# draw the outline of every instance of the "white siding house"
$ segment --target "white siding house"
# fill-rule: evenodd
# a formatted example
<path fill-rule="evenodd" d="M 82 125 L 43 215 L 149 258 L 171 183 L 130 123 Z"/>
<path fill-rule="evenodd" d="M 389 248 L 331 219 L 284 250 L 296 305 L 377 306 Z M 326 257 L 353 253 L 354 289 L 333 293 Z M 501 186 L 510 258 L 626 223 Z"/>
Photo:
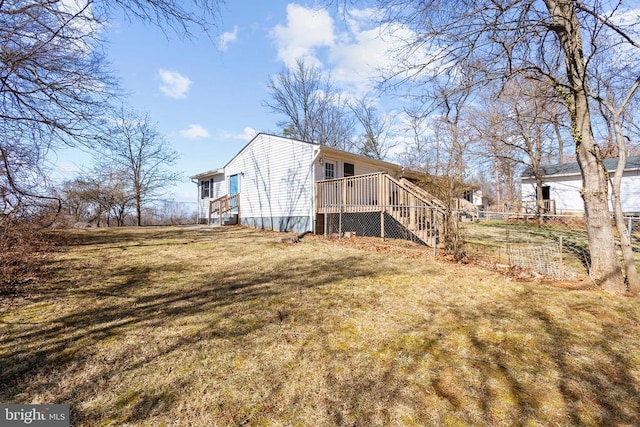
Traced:
<path fill-rule="evenodd" d="M 247 226 L 284 231 L 315 231 L 316 211 L 315 182 L 327 179 L 333 179 L 379 172 L 385 172 L 396 178 L 402 176 L 404 169 L 398 165 L 365 157 L 317 144 L 261 133 L 255 137 L 235 156 L 223 168 L 199 174 L 191 177 L 198 184 L 199 216 L 201 223 L 218 223 L 211 214 L 216 198 L 237 196 L 238 200 L 234 212 L 238 213 L 240 223 Z"/>
<path fill-rule="evenodd" d="M 233 195 L 235 190 L 230 186 L 234 179 L 238 180 L 239 201 L 241 214 L 240 218 L 241 224 L 253 227 L 283 231 L 306 231 L 312 229 L 313 207 L 313 159 L 317 151 L 317 146 L 299 141 L 263 134 L 259 134 L 232 159 L 224 168 L 227 181 L 227 195 Z"/>
<path fill-rule="evenodd" d="M 572 213 L 584 213 L 584 205 L 581 193 L 583 184 L 581 174 L 577 162 L 545 166 L 543 168 L 543 198 L 554 203 L 557 214 Z M 621 198 L 623 211 L 627 214 L 640 214 L 640 156 L 628 158 L 621 185 Z M 521 178 L 521 190 L 524 201 L 535 201 L 536 189 L 535 180 L 529 169 Z M 617 165 L 617 159 L 604 159 L 604 164 L 608 172 L 613 176 Z"/>

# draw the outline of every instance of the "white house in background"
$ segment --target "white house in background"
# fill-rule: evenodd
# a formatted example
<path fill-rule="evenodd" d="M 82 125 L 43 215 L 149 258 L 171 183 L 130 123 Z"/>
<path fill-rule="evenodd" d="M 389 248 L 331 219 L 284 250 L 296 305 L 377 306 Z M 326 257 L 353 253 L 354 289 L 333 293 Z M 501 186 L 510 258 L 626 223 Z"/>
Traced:
<path fill-rule="evenodd" d="M 261 133 L 256 136 L 222 168 L 198 174 L 190 178 L 198 184 L 198 213 L 200 223 L 217 224 L 237 223 L 256 228 L 301 232 L 310 231 L 320 233 L 324 231 L 325 216 L 350 212 L 354 233 L 358 225 L 359 215 L 367 214 L 380 221 L 376 233 L 381 236 L 404 227 L 405 232 L 423 241 L 434 238 L 427 230 L 428 221 L 426 207 L 438 204 L 426 192 L 409 181 L 405 177 L 419 178 L 415 173 L 395 164 L 366 157 L 318 144 Z M 420 212 L 408 209 L 411 204 L 423 208 Z M 363 231 L 357 228 L 358 235 Z"/>
<path fill-rule="evenodd" d="M 555 213 L 559 214 L 584 212 L 584 205 L 581 193 L 583 183 L 578 163 L 567 163 L 546 166 L 542 167 L 543 177 L 542 194 L 549 211 L 553 211 L 555 206 Z M 640 156 L 629 157 L 622 178 L 621 191 L 622 210 L 627 214 L 640 214 Z M 536 184 L 530 168 L 521 175 L 521 188 L 523 200 L 535 206 Z M 617 163 L 617 158 L 604 159 L 603 163 L 610 175 L 614 175 Z"/>

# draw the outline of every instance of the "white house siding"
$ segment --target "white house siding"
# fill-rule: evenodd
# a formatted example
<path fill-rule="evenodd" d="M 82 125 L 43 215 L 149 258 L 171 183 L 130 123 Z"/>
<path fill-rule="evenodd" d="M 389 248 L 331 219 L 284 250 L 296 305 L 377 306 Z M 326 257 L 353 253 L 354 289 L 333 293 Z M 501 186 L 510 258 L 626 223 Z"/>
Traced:
<path fill-rule="evenodd" d="M 336 165 L 335 178 L 344 178 L 344 163 L 349 163 L 354 165 L 354 175 L 361 175 L 379 172 L 381 171 L 392 172 L 391 170 L 386 170 L 378 165 L 370 164 L 358 159 L 342 159 L 334 155 L 330 156 L 321 154 L 320 155 L 324 162 L 334 162 Z M 318 160 L 316 161 L 315 174 L 315 181 L 325 180 L 325 172 L 324 165 L 320 165 Z"/>
<path fill-rule="evenodd" d="M 549 176 L 544 178 L 543 185 L 550 187 L 550 199 L 555 200 L 557 213 L 562 214 L 576 212 L 584 212 L 584 203 L 581 196 L 582 180 L 580 176 L 569 176 L 559 177 Z M 628 171 L 624 173 L 621 185 L 621 194 L 622 208 L 623 212 L 630 214 L 640 214 L 640 171 Z M 535 200 L 536 188 L 535 184 L 528 179 L 524 179 L 522 185 L 522 192 L 523 200 Z M 611 188 L 609 185 L 609 194 L 611 194 Z"/>
<path fill-rule="evenodd" d="M 218 175 L 213 178 L 213 186 L 212 197 L 210 198 L 215 199 L 224 196 L 226 193 L 226 187 L 225 176 L 223 175 Z"/>
<path fill-rule="evenodd" d="M 555 201 L 556 205 L 556 213 L 561 214 L 584 211 L 583 201 L 581 195 L 582 181 L 580 177 L 571 176 L 569 177 L 546 177 L 542 185 L 550 187 L 550 199 Z M 536 186 L 534 182 L 523 182 L 521 189 L 523 200 L 535 201 L 536 197 Z"/>
<path fill-rule="evenodd" d="M 261 134 L 255 138 L 234 158 L 225 166 L 226 191 L 229 192 L 229 178 L 238 174 L 240 199 L 240 220 L 243 225 L 259 228 L 299 232 L 313 230 L 313 185 L 311 164 L 315 145 L 269 135 Z"/>
<path fill-rule="evenodd" d="M 640 215 L 640 170 L 626 172 L 623 176 L 621 187 L 621 199 L 623 212 L 636 215 Z"/>

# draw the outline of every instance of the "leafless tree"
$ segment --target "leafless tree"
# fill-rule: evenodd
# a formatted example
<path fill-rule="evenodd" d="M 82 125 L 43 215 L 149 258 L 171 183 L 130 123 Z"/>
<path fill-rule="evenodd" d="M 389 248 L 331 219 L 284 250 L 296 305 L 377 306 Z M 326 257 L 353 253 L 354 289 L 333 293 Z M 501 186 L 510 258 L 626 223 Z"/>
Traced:
<path fill-rule="evenodd" d="M 206 32 L 215 25 L 219 15 L 218 7 L 224 0 L 162 0 L 158 1 L 132 0 L 115 1 L 109 0 L 50 0 L 0 1 L 0 264 L 11 258 L 11 251 L 17 241 L 32 240 L 38 228 L 53 223 L 53 217 L 60 208 L 60 201 L 50 196 L 52 190 L 46 179 L 45 154 L 63 145 L 82 145 L 94 148 L 110 101 L 117 95 L 117 85 L 105 60 L 101 31 L 115 13 L 121 11 L 130 19 L 143 21 L 182 35 L 196 29 Z M 19 255 L 19 259 L 26 260 L 28 256 Z"/>
<path fill-rule="evenodd" d="M 125 218 L 133 206 L 134 194 L 128 176 L 127 170 L 120 168 L 113 164 L 106 162 L 96 163 L 89 171 L 83 171 L 76 178 L 63 182 L 58 191 L 65 211 L 74 223 L 95 223 L 98 228 L 102 225 L 111 226 L 111 220 L 115 219 L 117 227 L 124 225 Z"/>
<path fill-rule="evenodd" d="M 566 0 L 454 0 L 446 2 L 434 0 L 379 0 L 378 4 L 385 13 L 385 21 L 400 23 L 402 31 L 413 30 L 414 35 L 403 50 L 398 50 L 395 72 L 390 78 L 401 78 L 419 89 L 426 87 L 415 84 L 420 81 L 427 82 L 434 77 L 448 77 L 454 82 L 465 67 L 477 67 L 477 77 L 470 82 L 472 88 L 478 87 L 491 80 L 504 80 L 519 75 L 538 80 L 555 89 L 561 96 L 571 119 L 571 132 L 575 145 L 576 156 L 582 173 L 584 200 L 591 261 L 590 278 L 605 290 L 615 293 L 622 293 L 626 291 L 616 250 L 613 230 L 609 215 L 607 174 L 602 162 L 602 153 L 594 136 L 593 115 L 589 90 L 598 71 L 591 60 L 606 46 L 616 46 L 625 50 L 636 61 L 625 61 L 631 71 L 627 76 L 637 76 L 640 63 L 636 40 L 640 23 L 636 20 L 624 20 L 624 15 L 632 7 L 631 2 L 618 1 L 590 3 Z M 621 78 L 621 85 L 630 88 L 635 78 Z"/>
<path fill-rule="evenodd" d="M 544 172 L 542 166 L 556 158 L 556 154 L 560 148 L 557 141 L 558 133 L 562 134 L 563 123 L 557 121 L 563 118 L 555 91 L 537 81 L 516 76 L 505 84 L 485 91 L 480 94 L 481 101 L 478 105 L 472 119 L 479 143 L 478 154 L 490 158 L 494 163 L 495 171 L 501 170 L 502 181 L 509 179 L 513 187 L 517 165 L 527 168 L 534 177 L 536 184 L 536 212 L 540 215 L 546 212 L 547 208 L 544 204 L 542 190 Z M 516 201 L 512 198 L 510 202 Z"/>
<path fill-rule="evenodd" d="M 141 115 L 132 110 L 121 107 L 113 118 L 108 140 L 104 141 L 105 150 L 104 156 L 125 171 L 126 179 L 132 190 L 132 195 L 134 202 L 138 227 L 142 225 L 142 214 L 144 204 L 151 202 L 166 191 L 167 187 L 174 184 L 181 178 L 181 173 L 171 170 L 179 155 L 170 147 L 168 143 L 157 131 L 147 115 Z"/>
<path fill-rule="evenodd" d="M 431 158 L 434 153 L 437 155 L 437 150 L 431 149 L 434 145 L 433 139 L 425 135 L 428 130 L 425 117 L 407 112 L 406 116 L 407 120 L 405 126 L 405 131 L 410 134 L 410 139 L 404 145 L 404 151 L 398 155 L 399 163 L 404 167 L 425 173 L 430 170 Z"/>
<path fill-rule="evenodd" d="M 115 12 L 121 11 L 130 19 L 138 19 L 188 36 L 193 28 L 206 31 L 215 26 L 219 15 L 219 6 L 224 0 L 159 1 L 131 0 L 120 1 L 102 0 L 71 1 L 55 0 L 32 0 L 28 1 L 0 1 L 0 135 L 0 147 L 8 154 L 0 167 L 0 177 L 13 176 L 16 184 L 27 187 L 18 182 L 22 163 L 14 164 L 11 159 L 54 150 L 61 144 L 94 146 L 109 102 L 117 93 L 117 85 L 109 70 L 103 51 L 104 41 L 101 37 L 101 30 Z M 42 156 L 32 157 L 29 167 L 35 174 L 44 176 Z M 16 188 L 4 186 L 3 193 L 15 192 Z M 40 192 L 32 191 L 32 195 L 46 195 L 46 191 Z"/>
<path fill-rule="evenodd" d="M 354 129 L 354 120 L 350 116 L 344 97 L 334 89 L 329 77 L 322 72 L 319 68 L 305 63 L 303 59 L 298 59 L 294 69 L 285 69 L 268 81 L 269 99 L 264 102 L 271 112 L 281 114 L 284 118 L 277 124 L 282 127 L 284 135 L 309 142 L 314 142 L 341 149 L 350 150 L 350 142 Z"/>
<path fill-rule="evenodd" d="M 610 139 L 614 141 L 616 154 L 618 159 L 614 176 L 610 177 L 611 187 L 611 199 L 617 231 L 619 235 L 627 284 L 631 293 L 635 295 L 640 294 L 640 279 L 636 268 L 634 255 L 631 243 L 631 237 L 628 232 L 622 207 L 621 186 L 630 146 L 628 142 L 630 139 L 625 131 L 625 123 L 633 121 L 633 117 L 629 113 L 628 107 L 635 93 L 640 86 L 640 77 L 638 77 L 633 85 L 627 91 L 621 94 L 625 98 L 620 99 L 615 95 L 621 95 L 605 81 L 601 84 L 610 88 L 601 95 L 594 95 L 602 108 L 602 112 L 608 124 L 607 128 L 611 134 Z"/>
<path fill-rule="evenodd" d="M 394 117 L 387 115 L 381 115 L 371 99 L 364 97 L 349 102 L 349 107 L 353 113 L 363 130 L 362 134 L 358 139 L 356 145 L 358 150 L 362 155 L 376 159 L 381 160 L 385 159 L 389 150 L 395 146 L 391 133 L 393 129 L 394 121 Z"/>

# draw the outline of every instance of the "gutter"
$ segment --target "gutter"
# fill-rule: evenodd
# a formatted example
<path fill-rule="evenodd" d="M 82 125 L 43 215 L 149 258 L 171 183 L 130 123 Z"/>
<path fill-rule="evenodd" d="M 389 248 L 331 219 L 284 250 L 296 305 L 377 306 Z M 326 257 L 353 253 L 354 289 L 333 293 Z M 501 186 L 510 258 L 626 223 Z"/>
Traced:
<path fill-rule="evenodd" d="M 321 147 L 316 147 L 318 148 L 314 148 L 314 152 L 310 166 L 310 177 L 312 185 L 311 198 L 312 198 L 311 203 L 311 209 L 312 209 L 310 217 L 312 229 L 311 231 L 316 235 L 316 205 L 315 182 L 314 167 L 315 163 L 321 152 Z"/>

